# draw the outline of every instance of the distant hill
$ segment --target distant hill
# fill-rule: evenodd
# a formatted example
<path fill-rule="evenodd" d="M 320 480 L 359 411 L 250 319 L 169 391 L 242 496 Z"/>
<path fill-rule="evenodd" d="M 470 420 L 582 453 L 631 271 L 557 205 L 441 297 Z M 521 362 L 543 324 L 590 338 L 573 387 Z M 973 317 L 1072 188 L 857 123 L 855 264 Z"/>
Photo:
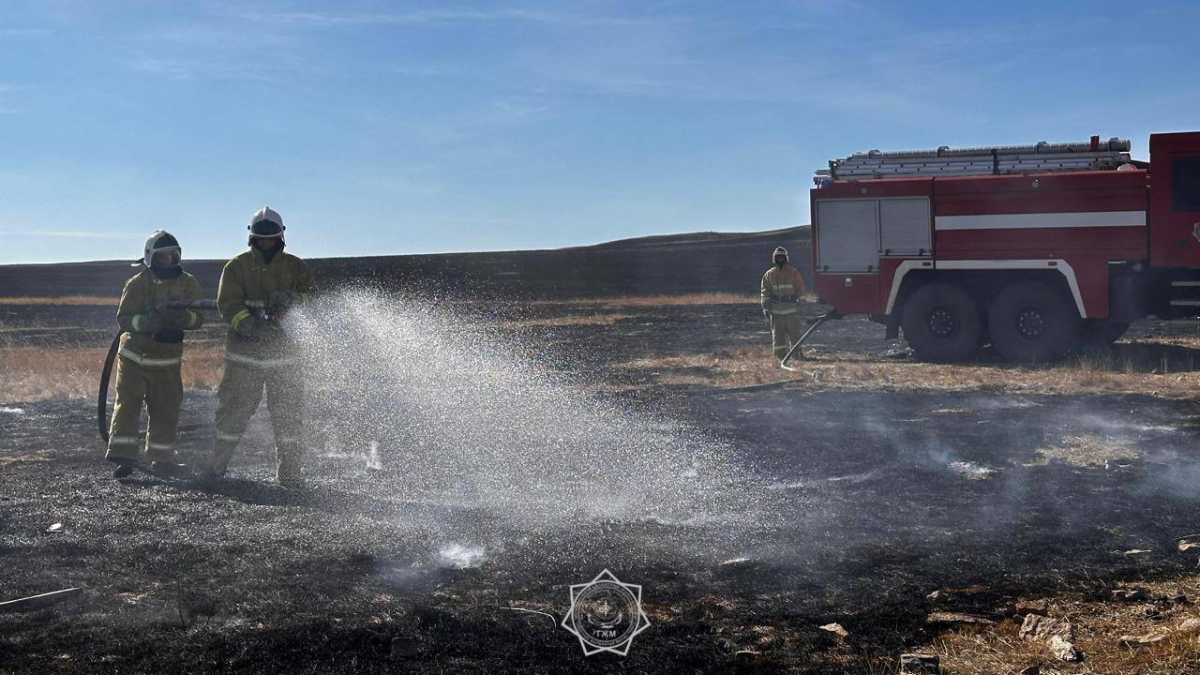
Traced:
<path fill-rule="evenodd" d="M 542 250 L 307 259 L 320 285 L 327 287 L 352 283 L 363 283 L 464 297 L 501 298 L 580 297 L 593 295 L 713 292 L 757 292 L 759 277 L 769 264 L 771 251 L 779 244 L 788 247 L 796 264 L 809 276 L 809 226 L 750 233 L 703 232 L 642 237 L 586 246 Z M 85 295 L 110 296 L 118 294 L 125 280 L 134 272 L 128 261 L 101 261 L 97 262 L 0 266 L 0 297 Z M 207 294 L 214 295 L 224 260 L 188 260 L 185 267 L 199 278 Z"/>

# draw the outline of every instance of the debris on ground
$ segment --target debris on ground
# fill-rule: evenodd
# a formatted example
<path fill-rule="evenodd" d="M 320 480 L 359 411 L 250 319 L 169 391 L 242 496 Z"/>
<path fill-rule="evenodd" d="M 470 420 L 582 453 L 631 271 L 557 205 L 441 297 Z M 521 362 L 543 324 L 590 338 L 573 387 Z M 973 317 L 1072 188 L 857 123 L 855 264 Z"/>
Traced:
<path fill-rule="evenodd" d="M 1168 635 L 1162 632 L 1152 632 L 1137 636 L 1129 635 L 1122 636 L 1117 640 L 1122 647 L 1131 648 L 1137 648 L 1151 645 L 1166 639 Z"/>
<path fill-rule="evenodd" d="M 990 588 L 981 584 L 976 584 L 960 588 L 944 588 L 933 591 L 927 594 L 926 598 L 932 602 L 942 602 L 957 598 L 964 596 L 972 596 L 987 592 Z"/>
<path fill-rule="evenodd" d="M 900 658 L 900 671 L 901 675 L 938 675 L 941 673 L 939 656 L 928 654 L 917 654 L 902 654 Z"/>
<path fill-rule="evenodd" d="M 1145 589 L 1139 588 L 1121 588 L 1112 590 L 1112 596 L 1114 600 L 1118 600 L 1130 602 L 1141 602 L 1150 600 L 1150 595 Z"/>
<path fill-rule="evenodd" d="M 1050 638 L 1049 645 L 1052 654 L 1060 660 L 1070 662 L 1082 660 L 1083 654 L 1070 642 L 1059 635 L 1054 635 Z"/>
<path fill-rule="evenodd" d="M 994 621 L 983 616 L 965 613 L 936 611 L 927 615 L 926 624 L 961 624 L 994 625 Z"/>
<path fill-rule="evenodd" d="M 743 649 L 736 651 L 734 655 L 735 659 L 741 662 L 752 662 L 761 656 L 761 652 L 751 649 Z"/>
<path fill-rule="evenodd" d="M 1083 655 L 1071 642 L 1074 638 L 1074 630 L 1072 624 L 1064 620 L 1031 613 L 1026 616 L 1018 634 L 1021 639 L 1041 641 L 1046 641 L 1052 654 L 1061 661 L 1077 661 L 1082 659 Z"/>
<path fill-rule="evenodd" d="M 819 627 L 820 629 L 834 634 L 844 639 L 849 637 L 849 632 L 837 622 L 823 625 Z"/>
<path fill-rule="evenodd" d="M 1032 614 L 1045 614 L 1048 610 L 1048 605 L 1047 601 L 1043 599 L 1037 600 L 1020 600 L 1015 603 L 1014 609 L 1016 613 L 1021 615 Z"/>
<path fill-rule="evenodd" d="M 63 524 L 60 522 L 56 522 L 49 526 L 44 532 L 51 533 L 58 532 L 63 528 Z"/>
<path fill-rule="evenodd" d="M 1028 640 L 1047 640 L 1051 637 L 1056 635 L 1069 640 L 1074 638 L 1074 630 L 1072 624 L 1064 620 L 1031 613 L 1026 616 L 1018 634 L 1020 638 Z"/>

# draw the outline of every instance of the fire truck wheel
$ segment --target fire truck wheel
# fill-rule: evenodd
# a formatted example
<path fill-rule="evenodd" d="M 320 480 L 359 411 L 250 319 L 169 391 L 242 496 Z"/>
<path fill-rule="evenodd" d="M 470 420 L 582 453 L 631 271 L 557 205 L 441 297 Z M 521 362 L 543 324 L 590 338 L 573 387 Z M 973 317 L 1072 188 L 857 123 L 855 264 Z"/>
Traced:
<path fill-rule="evenodd" d="M 918 288 L 905 303 L 901 320 L 904 336 L 920 360 L 946 362 L 969 360 L 976 354 L 981 336 L 981 323 L 977 305 L 965 290 L 955 285 L 944 283 L 930 283 Z"/>
<path fill-rule="evenodd" d="M 992 302 L 988 315 L 988 325 L 994 348 L 1007 360 L 1020 363 L 1048 362 L 1062 357 L 1075 347 L 1080 334 L 1081 321 L 1072 301 L 1054 288 L 1041 282 L 1023 282 L 1004 287 Z"/>

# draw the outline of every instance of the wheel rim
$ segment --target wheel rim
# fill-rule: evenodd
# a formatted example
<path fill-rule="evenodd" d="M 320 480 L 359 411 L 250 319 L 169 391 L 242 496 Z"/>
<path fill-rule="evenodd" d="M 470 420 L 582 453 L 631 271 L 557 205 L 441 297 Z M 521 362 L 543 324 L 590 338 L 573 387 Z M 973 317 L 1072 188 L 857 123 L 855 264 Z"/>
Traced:
<path fill-rule="evenodd" d="M 929 312 L 927 319 L 927 324 L 930 333 L 939 338 L 947 338 L 954 334 L 958 327 L 958 323 L 953 312 L 943 307 L 938 307 Z"/>
<path fill-rule="evenodd" d="M 1017 331 L 1024 339 L 1035 340 L 1041 337 L 1047 330 L 1048 324 L 1042 312 L 1037 307 L 1028 307 L 1019 311 L 1016 316 L 1016 327 Z"/>

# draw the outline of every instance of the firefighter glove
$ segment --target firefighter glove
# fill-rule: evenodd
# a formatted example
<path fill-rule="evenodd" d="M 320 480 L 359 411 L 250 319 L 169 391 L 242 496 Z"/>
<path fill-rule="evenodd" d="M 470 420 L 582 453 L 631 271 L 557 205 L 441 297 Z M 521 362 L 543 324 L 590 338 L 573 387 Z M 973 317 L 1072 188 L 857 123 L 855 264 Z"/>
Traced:
<path fill-rule="evenodd" d="M 252 339 L 258 336 L 259 322 L 248 310 L 244 310 L 233 317 L 231 321 L 231 327 L 236 334 L 244 338 Z"/>
<path fill-rule="evenodd" d="M 134 315 L 131 322 L 133 332 L 154 334 L 163 328 L 165 324 L 162 315 L 158 312 L 152 311 L 150 312 Z"/>

